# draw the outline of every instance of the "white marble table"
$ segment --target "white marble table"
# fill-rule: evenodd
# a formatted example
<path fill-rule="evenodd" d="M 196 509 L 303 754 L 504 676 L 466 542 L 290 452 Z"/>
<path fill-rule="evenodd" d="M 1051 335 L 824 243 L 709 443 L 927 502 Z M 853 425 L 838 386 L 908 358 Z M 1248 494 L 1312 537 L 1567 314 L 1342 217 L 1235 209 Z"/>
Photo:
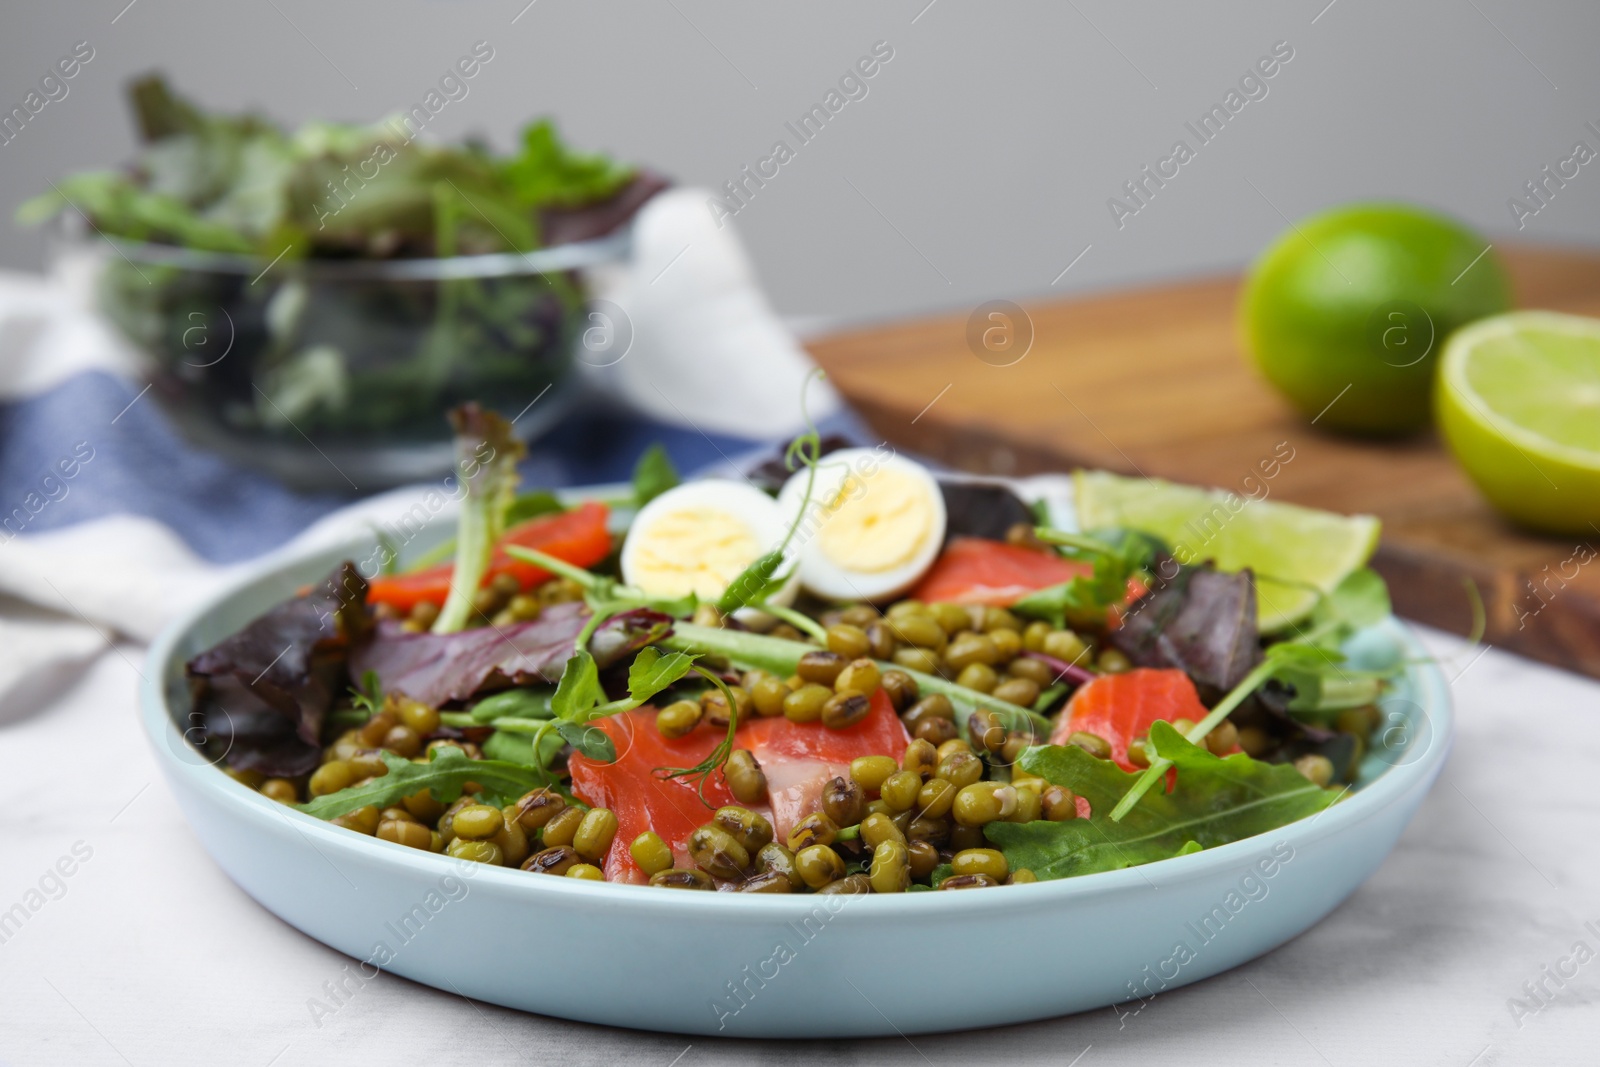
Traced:
<path fill-rule="evenodd" d="M 127 645 L 105 653 L 45 707 L 0 709 L 0 913 L 21 902 L 33 910 L 23 925 L 0 935 L 0 1067 L 39 1064 L 225 1064 L 255 1067 L 332 1064 L 592 1064 L 670 1067 L 754 1063 L 962 1064 L 994 1060 L 1096 1067 L 1113 1064 L 1435 1064 L 1447 1067 L 1600 1063 L 1600 872 L 1600 773 L 1600 684 L 1427 632 L 1428 646 L 1451 662 L 1460 729 L 1450 764 L 1391 858 L 1352 899 L 1311 932 L 1250 965 L 1153 999 L 1135 1015 L 1106 1010 L 1029 1025 L 964 1034 L 840 1042 L 740 1042 L 615 1030 L 520 1014 L 383 975 L 362 987 L 331 1015 L 309 1007 L 349 962 L 258 907 L 214 866 L 193 837 L 157 772 L 135 719 L 135 689 L 143 650 Z M 965 931 L 994 981 L 1005 981 L 1008 948 L 983 945 L 981 930 Z"/>

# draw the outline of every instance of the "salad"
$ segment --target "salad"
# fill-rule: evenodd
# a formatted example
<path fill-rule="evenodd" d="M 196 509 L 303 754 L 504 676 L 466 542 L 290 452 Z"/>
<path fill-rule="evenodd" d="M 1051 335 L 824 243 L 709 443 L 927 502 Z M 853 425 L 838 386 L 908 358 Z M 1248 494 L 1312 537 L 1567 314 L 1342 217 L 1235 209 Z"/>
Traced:
<path fill-rule="evenodd" d="M 536 874 L 694 890 L 772 893 L 892 893 L 991 887 L 1090 874 L 1171 858 L 1252 836 L 1320 812 L 1343 797 L 1381 716 L 1375 704 L 1397 671 L 1356 671 L 1338 651 L 1349 636 L 1389 615 L 1383 582 L 1357 563 L 1329 579 L 1303 612 L 1262 633 L 1253 571 L 1177 560 L 1157 532 L 1122 528 L 1075 529 L 1070 517 L 999 484 L 946 479 L 884 445 L 863 449 L 808 433 L 744 478 L 681 481 L 659 447 L 641 456 L 628 497 L 570 502 L 516 485 L 521 447 L 500 417 L 468 405 L 452 412 L 466 493 L 454 541 L 403 571 L 387 545 L 281 604 L 187 665 L 206 758 L 271 799 L 385 842 Z"/>

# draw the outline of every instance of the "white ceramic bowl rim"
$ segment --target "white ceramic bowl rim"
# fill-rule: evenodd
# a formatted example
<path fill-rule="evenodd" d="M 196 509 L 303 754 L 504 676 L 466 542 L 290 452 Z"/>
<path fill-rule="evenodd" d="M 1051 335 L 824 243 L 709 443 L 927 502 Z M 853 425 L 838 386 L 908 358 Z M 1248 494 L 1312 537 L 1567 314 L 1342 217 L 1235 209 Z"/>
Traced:
<path fill-rule="evenodd" d="M 152 746 L 166 773 L 185 777 L 209 803 L 224 805 L 251 822 L 285 818 L 320 852 L 354 852 L 374 866 L 435 877 L 457 869 L 459 861 L 349 831 L 272 801 L 208 763 L 180 760 L 175 753 L 187 746 L 174 722 L 190 710 L 173 708 L 167 697 L 176 670 L 181 677 L 182 660 L 174 661 L 191 629 L 208 614 L 257 583 L 316 580 L 335 561 L 367 547 L 364 542 L 333 550 L 322 549 L 296 558 L 274 557 L 250 570 L 169 625 L 150 648 L 142 691 L 142 719 Z M 1008 900 L 1039 902 L 1049 897 L 1064 904 L 1160 882 L 1175 885 L 1241 869 L 1250 863 L 1274 834 L 1294 832 L 1296 843 L 1307 843 L 1345 833 L 1413 792 L 1426 789 L 1448 753 L 1454 729 L 1447 684 L 1437 666 L 1424 661 L 1411 667 L 1406 674 L 1430 731 L 1426 748 L 1414 760 L 1390 765 L 1369 782 L 1319 814 L 1265 834 L 1146 865 L 1095 874 L 1007 887 Z M 506 868 L 485 867 L 473 877 L 510 891 L 525 893 L 532 904 L 547 896 L 580 895 L 602 907 L 642 907 L 683 917 L 739 914 L 770 917 L 801 916 L 814 906 L 809 894 L 787 895 L 667 892 L 652 887 L 537 876 Z M 973 916 L 994 906 L 988 894 L 921 892 L 869 896 L 852 905 L 885 915 Z M 1374 629 L 1395 640 L 1414 660 L 1427 656 L 1416 639 L 1392 618 Z M 1406 744 L 1417 745 L 1422 731 L 1415 731 Z"/>

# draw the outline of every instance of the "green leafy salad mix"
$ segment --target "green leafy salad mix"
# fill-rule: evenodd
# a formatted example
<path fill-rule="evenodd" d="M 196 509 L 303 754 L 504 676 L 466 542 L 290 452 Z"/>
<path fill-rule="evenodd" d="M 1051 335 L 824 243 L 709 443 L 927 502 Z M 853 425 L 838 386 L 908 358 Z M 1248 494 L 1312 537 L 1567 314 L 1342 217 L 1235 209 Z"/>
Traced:
<path fill-rule="evenodd" d="M 218 424 L 235 434 L 298 441 L 300 433 L 337 441 L 442 437 L 441 411 L 480 396 L 515 411 L 565 378 L 585 296 L 571 268 L 618 257 L 617 236 L 641 205 L 666 184 L 646 171 L 567 147 L 548 118 L 527 125 L 514 152 L 504 156 L 475 141 L 443 146 L 415 136 L 404 114 L 368 125 L 310 122 L 291 133 L 260 116 L 210 113 L 181 98 L 154 75 L 133 84 L 129 93 L 142 141 L 137 157 L 123 169 L 68 175 L 18 209 L 18 220 L 35 225 L 56 217 L 111 241 L 96 287 L 99 309 L 152 360 L 159 392 L 187 424 Z M 590 250 L 556 269 L 522 257 L 566 244 Z M 446 270 L 444 259 L 498 255 L 517 257 L 505 261 L 467 260 Z"/>
<path fill-rule="evenodd" d="M 842 447 L 811 432 L 743 480 L 681 480 L 661 450 L 643 455 L 627 498 L 565 502 L 547 493 L 519 494 L 503 419 L 471 407 L 453 415 L 463 458 L 494 442 L 496 459 L 462 475 L 469 490 L 450 551 L 393 574 L 357 575 L 349 563 L 330 582 L 284 604 L 189 665 L 207 741 L 237 778 L 274 799 L 388 842 L 538 874 L 736 892 L 894 893 L 979 888 L 1087 875 L 1188 855 L 1320 816 L 1357 784 L 1364 756 L 1397 742 L 1378 705 L 1406 667 L 1403 657 L 1360 670 L 1341 651 L 1391 613 L 1382 579 L 1355 563 L 1274 634 L 1261 633 L 1253 572 L 1179 563 L 1152 531 L 1077 528 L 1000 486 L 952 482 L 889 450 Z M 1026 517 L 994 537 L 995 513 Z M 827 596 L 842 574 L 856 596 Z"/>

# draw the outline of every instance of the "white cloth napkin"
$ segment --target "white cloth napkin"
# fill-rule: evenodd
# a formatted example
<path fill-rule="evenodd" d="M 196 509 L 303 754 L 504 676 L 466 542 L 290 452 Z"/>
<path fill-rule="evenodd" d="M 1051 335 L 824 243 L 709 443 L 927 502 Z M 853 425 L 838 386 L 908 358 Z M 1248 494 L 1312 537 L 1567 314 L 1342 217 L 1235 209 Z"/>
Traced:
<path fill-rule="evenodd" d="M 714 227 L 705 208 L 705 191 L 669 190 L 648 203 L 635 220 L 632 261 L 590 278 L 593 290 L 626 318 L 632 339 L 622 358 L 584 370 L 594 389 L 655 419 L 697 430 L 767 440 L 799 429 L 797 398 L 812 362 L 768 304 L 733 229 Z M 18 712 L 83 662 L 105 652 L 119 635 L 147 642 L 180 610 L 251 564 L 215 565 L 199 557 L 171 528 L 148 517 L 116 514 L 41 533 L 0 534 L 0 721 Z M 0 274 L 0 402 L 21 402 L 87 370 L 132 377 L 134 363 L 126 347 L 85 309 L 81 278 Z M 372 497 L 326 517 L 278 551 L 287 553 L 344 540 L 405 512 L 429 487 L 415 486 Z M 820 418 L 838 405 L 825 385 L 812 391 L 811 413 Z"/>
<path fill-rule="evenodd" d="M 745 252 L 731 227 L 718 228 L 705 206 L 708 196 L 703 190 L 681 189 L 661 193 L 648 204 L 635 221 L 633 257 L 626 267 L 596 270 L 589 278 L 595 295 L 620 307 L 633 326 L 633 343 L 624 356 L 607 353 L 585 368 L 589 382 L 624 405 L 659 420 L 707 431 L 767 441 L 800 430 L 798 399 L 815 364 L 773 312 L 757 282 Z M 830 385 L 813 383 L 807 393 L 810 414 L 819 420 L 837 409 L 840 401 Z"/>

